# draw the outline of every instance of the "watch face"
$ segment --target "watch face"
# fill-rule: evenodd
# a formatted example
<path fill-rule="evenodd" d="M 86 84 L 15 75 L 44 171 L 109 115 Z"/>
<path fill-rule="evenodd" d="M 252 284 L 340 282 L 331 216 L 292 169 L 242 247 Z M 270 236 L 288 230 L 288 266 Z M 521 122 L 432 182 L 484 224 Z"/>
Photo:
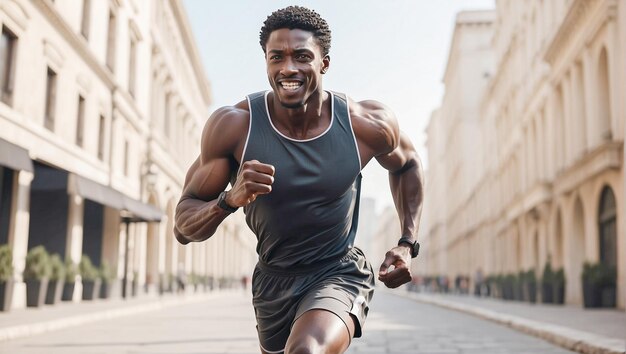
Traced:
<path fill-rule="evenodd" d="M 231 213 L 235 212 L 238 208 L 235 208 L 230 206 L 225 202 L 226 192 L 222 192 L 218 197 L 218 199 L 217 203 L 219 207 Z"/>

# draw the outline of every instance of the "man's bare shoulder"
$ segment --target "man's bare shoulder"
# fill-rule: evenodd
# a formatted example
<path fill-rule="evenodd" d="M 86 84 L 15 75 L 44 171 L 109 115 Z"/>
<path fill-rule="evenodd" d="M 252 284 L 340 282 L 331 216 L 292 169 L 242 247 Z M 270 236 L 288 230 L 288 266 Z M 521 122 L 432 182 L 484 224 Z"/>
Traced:
<path fill-rule="evenodd" d="M 248 130 L 250 118 L 250 113 L 247 101 L 245 100 L 231 106 L 223 106 L 214 111 L 206 122 L 202 135 L 202 144 L 203 157 L 232 155 L 246 138 Z"/>
<path fill-rule="evenodd" d="M 355 101 L 348 97 L 348 103 L 353 127 L 356 137 L 374 150 L 375 155 L 388 152 L 392 150 L 397 146 L 399 134 L 399 130 L 397 120 L 395 115 L 389 107 L 378 101 L 374 100 Z"/>

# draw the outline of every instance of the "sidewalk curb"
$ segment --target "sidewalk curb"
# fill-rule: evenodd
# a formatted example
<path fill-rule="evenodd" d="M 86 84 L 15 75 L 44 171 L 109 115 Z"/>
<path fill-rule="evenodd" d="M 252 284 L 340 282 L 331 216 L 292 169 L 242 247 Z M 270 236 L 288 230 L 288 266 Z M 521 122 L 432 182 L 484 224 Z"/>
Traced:
<path fill-rule="evenodd" d="M 416 301 L 466 313 L 501 324 L 505 325 L 521 332 L 541 338 L 566 349 L 585 354 L 626 354 L 626 340 L 611 338 L 565 327 L 531 320 L 516 316 L 508 315 L 485 309 L 461 304 L 450 301 L 440 299 L 436 299 L 431 296 L 419 294 L 404 294 L 397 292 L 391 293 L 408 298 Z"/>
<path fill-rule="evenodd" d="M 123 308 L 114 308 L 86 314 L 82 314 L 64 318 L 59 318 L 43 322 L 24 324 L 0 328 L 0 342 L 11 340 L 77 326 L 91 323 L 103 320 L 112 319 L 133 315 L 155 311 L 171 307 L 202 302 L 218 295 L 228 293 L 228 291 L 221 291 L 205 294 L 184 296 L 168 299 L 159 299 L 146 304 L 131 305 Z"/>

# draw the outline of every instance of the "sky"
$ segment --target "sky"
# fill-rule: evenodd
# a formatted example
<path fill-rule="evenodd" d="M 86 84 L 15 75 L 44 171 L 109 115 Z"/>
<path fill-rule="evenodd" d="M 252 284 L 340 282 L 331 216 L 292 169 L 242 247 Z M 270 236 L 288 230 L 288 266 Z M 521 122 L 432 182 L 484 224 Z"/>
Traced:
<path fill-rule="evenodd" d="M 235 104 L 253 92 L 270 89 L 266 75 L 265 62 L 258 36 L 263 22 L 272 11 L 291 5 L 301 5 L 315 10 L 328 22 L 332 33 L 330 70 L 324 77 L 324 88 L 348 94 L 354 100 L 374 99 L 390 107 L 398 118 L 400 129 L 410 137 L 426 167 L 428 163 L 424 145 L 426 140 L 425 130 L 432 111 L 440 105 L 444 91 L 442 79 L 446 64 L 456 15 L 459 11 L 491 9 L 495 7 L 494 0 L 321 0 L 314 1 L 244 0 L 218 1 L 214 0 L 184 0 L 184 4 L 212 91 L 213 102 L 207 114 L 222 106 Z M 363 170 L 362 196 L 376 199 L 377 212 L 393 204 L 389 190 L 387 172 L 373 160 Z"/>

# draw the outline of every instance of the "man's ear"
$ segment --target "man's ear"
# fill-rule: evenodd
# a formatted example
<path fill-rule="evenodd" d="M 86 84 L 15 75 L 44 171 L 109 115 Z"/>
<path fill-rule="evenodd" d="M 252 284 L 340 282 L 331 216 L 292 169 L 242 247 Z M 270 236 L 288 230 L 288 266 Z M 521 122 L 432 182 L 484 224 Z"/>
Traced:
<path fill-rule="evenodd" d="M 322 59 L 322 62 L 321 73 L 324 74 L 328 71 L 330 64 L 330 57 L 331 56 L 327 55 Z"/>

